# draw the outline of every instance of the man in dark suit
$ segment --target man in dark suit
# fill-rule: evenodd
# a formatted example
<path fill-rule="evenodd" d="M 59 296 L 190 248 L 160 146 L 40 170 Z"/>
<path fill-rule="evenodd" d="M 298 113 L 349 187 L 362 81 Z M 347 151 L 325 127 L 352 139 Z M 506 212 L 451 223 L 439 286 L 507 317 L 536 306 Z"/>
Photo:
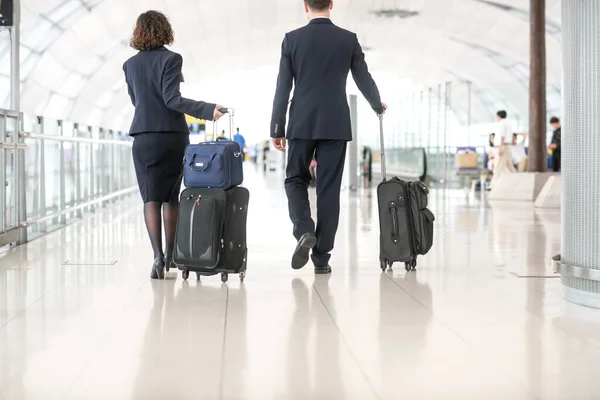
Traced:
<path fill-rule="evenodd" d="M 369 72 L 361 47 L 355 34 L 335 26 L 329 18 L 333 3 L 329 0 L 305 0 L 305 9 L 311 22 L 306 26 L 286 34 L 282 44 L 282 52 L 272 115 L 271 134 L 275 148 L 286 152 L 286 120 L 290 91 L 295 83 L 294 95 L 291 102 L 287 139 L 289 144 L 285 186 L 289 204 L 289 213 L 294 226 L 293 232 L 298 242 L 292 258 L 292 267 L 297 270 L 308 263 L 310 250 L 316 273 L 330 273 L 329 260 L 339 222 L 339 199 L 345 159 L 347 142 L 353 140 L 346 91 L 347 78 L 350 70 L 359 89 L 377 114 L 385 113 L 386 105 L 381 102 L 378 89 Z M 311 179 L 309 167 L 314 154 L 317 164 L 317 227 L 311 217 L 308 189 Z"/>
<path fill-rule="evenodd" d="M 561 127 L 560 120 L 556 117 L 551 117 L 550 123 L 554 130 L 549 149 L 552 150 L 552 167 L 554 172 L 561 172 Z"/>

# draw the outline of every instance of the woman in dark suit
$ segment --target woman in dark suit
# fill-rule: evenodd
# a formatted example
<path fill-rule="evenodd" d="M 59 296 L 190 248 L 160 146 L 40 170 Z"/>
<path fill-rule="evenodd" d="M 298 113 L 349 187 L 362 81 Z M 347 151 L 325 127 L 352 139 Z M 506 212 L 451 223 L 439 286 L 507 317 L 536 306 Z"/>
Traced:
<path fill-rule="evenodd" d="M 179 203 L 178 203 L 183 171 L 182 162 L 185 148 L 189 143 L 189 129 L 185 119 L 185 114 L 205 120 L 217 120 L 223 115 L 218 111 L 223 106 L 183 98 L 180 93 L 180 84 L 182 80 L 182 56 L 163 47 L 172 44 L 174 38 L 172 28 L 167 18 L 161 12 L 149 11 L 139 15 L 130 45 L 140 52 L 128 60 L 123 65 L 129 94 L 136 110 L 129 134 L 135 138 L 132 151 L 136 174 L 141 195 L 144 202 L 144 213 L 145 221 L 154 253 L 154 261 L 151 272 L 152 279 L 163 279 L 165 265 L 171 265 Z M 161 208 L 165 226 L 166 248 L 163 253 L 162 246 Z"/>

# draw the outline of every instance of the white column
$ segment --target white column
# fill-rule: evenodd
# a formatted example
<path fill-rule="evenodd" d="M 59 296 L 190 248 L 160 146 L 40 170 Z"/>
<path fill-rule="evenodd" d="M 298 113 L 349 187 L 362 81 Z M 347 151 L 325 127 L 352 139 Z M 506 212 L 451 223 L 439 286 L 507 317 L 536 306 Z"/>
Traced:
<path fill-rule="evenodd" d="M 598 98 L 600 89 L 600 1 L 562 0 L 563 91 L 562 158 L 562 256 L 559 265 L 565 298 L 572 302 L 593 307 L 600 308 L 600 159 L 600 102 Z"/>

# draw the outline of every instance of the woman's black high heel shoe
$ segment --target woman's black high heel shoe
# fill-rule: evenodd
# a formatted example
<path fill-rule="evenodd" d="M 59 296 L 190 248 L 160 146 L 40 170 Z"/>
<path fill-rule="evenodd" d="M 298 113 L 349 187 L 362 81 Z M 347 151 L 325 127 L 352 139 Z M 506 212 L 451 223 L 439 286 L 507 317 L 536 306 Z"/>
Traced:
<path fill-rule="evenodd" d="M 155 258 L 154 263 L 152 267 L 151 274 L 151 278 L 153 279 L 157 279 L 161 280 L 165 278 L 164 277 L 165 262 L 161 256 Z"/>
<path fill-rule="evenodd" d="M 165 252 L 164 261 L 166 269 L 166 272 L 170 272 L 168 271 L 172 268 L 174 268 L 173 260 L 173 256 L 171 252 Z"/>

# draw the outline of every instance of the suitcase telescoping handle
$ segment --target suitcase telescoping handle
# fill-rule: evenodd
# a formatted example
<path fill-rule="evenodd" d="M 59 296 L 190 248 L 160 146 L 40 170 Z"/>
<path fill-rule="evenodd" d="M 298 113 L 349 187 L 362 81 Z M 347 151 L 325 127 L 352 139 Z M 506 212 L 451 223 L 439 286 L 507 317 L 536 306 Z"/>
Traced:
<path fill-rule="evenodd" d="M 234 109 L 232 108 L 220 108 L 219 111 L 220 112 L 224 114 L 228 114 L 229 116 L 229 128 L 230 126 L 229 133 L 229 140 L 233 140 L 233 136 L 234 116 Z M 218 134 L 217 125 L 218 125 L 217 121 L 213 121 L 213 139 L 216 140 Z"/>
<path fill-rule="evenodd" d="M 387 180 L 386 173 L 386 166 L 385 147 L 384 142 L 383 121 L 383 114 L 379 114 L 381 115 L 378 115 L 380 128 L 380 145 L 381 153 L 380 158 L 381 166 L 381 170 L 383 181 Z"/>

